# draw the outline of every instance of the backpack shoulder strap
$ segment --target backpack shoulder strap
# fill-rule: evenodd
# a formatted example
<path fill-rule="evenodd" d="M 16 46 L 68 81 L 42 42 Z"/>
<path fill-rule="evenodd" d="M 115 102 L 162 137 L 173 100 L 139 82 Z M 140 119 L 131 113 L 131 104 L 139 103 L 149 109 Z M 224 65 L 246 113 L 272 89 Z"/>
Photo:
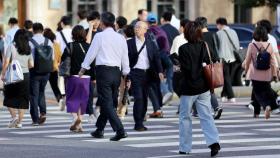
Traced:
<path fill-rule="evenodd" d="M 265 50 L 266 52 L 268 48 L 269 48 L 270 44 L 269 42 Z"/>
<path fill-rule="evenodd" d="M 259 48 L 258 47 L 256 44 L 257 43 L 253 43 L 253 44 L 258 51 L 260 52 L 262 50 Z"/>
<path fill-rule="evenodd" d="M 47 38 L 45 38 L 44 45 L 44 46 L 48 46 L 49 39 Z"/>
<path fill-rule="evenodd" d="M 30 42 L 35 46 L 35 48 L 39 47 L 39 44 L 32 38 L 30 38 Z"/>

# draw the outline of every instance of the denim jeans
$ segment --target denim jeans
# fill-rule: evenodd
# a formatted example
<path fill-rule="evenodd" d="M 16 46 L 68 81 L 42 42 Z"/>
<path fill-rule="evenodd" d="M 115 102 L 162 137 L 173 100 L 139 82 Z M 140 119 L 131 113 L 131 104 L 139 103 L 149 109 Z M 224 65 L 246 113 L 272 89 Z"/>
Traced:
<path fill-rule="evenodd" d="M 31 117 L 33 122 L 38 123 L 39 119 L 39 111 L 41 115 L 44 114 L 46 114 L 47 109 L 46 108 L 45 92 L 45 88 L 49 79 L 49 73 L 45 75 L 38 75 L 31 72 L 30 75 L 30 111 Z"/>
<path fill-rule="evenodd" d="M 163 62 L 163 66 L 166 71 L 166 81 L 162 82 L 161 83 L 161 90 L 163 95 L 164 95 L 169 92 L 173 93 L 173 72 L 174 74 L 173 69 L 173 64 L 171 60 L 167 55 L 168 54 L 162 53 L 161 56 L 162 61 L 164 61 L 166 62 Z"/>
<path fill-rule="evenodd" d="M 190 152 L 192 148 L 192 120 L 191 111 L 193 103 L 196 105 L 200 120 L 201 127 L 203 131 L 204 135 L 206 139 L 207 146 L 209 146 L 215 143 L 218 143 L 219 141 L 218 131 L 215 125 L 214 120 L 211 114 L 210 91 L 194 96 L 190 96 L 182 95 L 180 98 L 180 103 L 179 124 L 179 138 L 180 136 L 179 150 L 183 152 Z"/>

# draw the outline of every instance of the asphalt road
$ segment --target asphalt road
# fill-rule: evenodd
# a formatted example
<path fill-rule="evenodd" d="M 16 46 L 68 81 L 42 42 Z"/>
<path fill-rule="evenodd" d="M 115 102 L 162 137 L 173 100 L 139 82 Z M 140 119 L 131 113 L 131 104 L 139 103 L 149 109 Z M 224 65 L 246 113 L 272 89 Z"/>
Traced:
<path fill-rule="evenodd" d="M 48 110 L 47 121 L 44 126 L 35 127 L 31 126 L 31 119 L 27 112 L 22 129 L 8 129 L 7 125 L 10 119 L 7 111 L 2 109 L 0 112 L 0 158 L 152 158 L 195 157 L 197 158 L 210 157 L 210 151 L 205 144 L 204 137 L 199 124 L 199 119 L 193 118 L 193 149 L 191 154 L 187 156 L 178 155 L 178 117 L 176 114 L 178 101 L 174 101 L 172 106 L 164 106 L 164 118 L 160 119 L 148 119 L 146 124 L 149 129 L 147 132 L 137 132 L 133 130 L 132 106 L 129 107 L 129 115 L 123 122 L 128 133 L 129 137 L 119 142 L 110 142 L 109 139 L 114 133 L 109 125 L 106 127 L 104 139 L 95 139 L 90 137 L 89 133 L 94 130 L 94 124 L 87 124 L 87 115 L 84 119 L 84 133 L 76 134 L 70 132 L 69 127 L 72 121 L 70 115 L 65 112 L 60 112 L 52 100 L 48 100 Z M 216 124 L 219 129 L 222 149 L 218 157 L 229 158 L 280 158 L 280 115 L 272 115 L 271 119 L 265 120 L 263 115 L 258 119 L 252 118 L 252 111 L 244 106 L 250 100 L 247 98 L 242 98 L 235 104 L 223 104 L 224 112 L 221 119 L 216 121 Z M 153 110 L 149 106 L 149 113 Z"/>

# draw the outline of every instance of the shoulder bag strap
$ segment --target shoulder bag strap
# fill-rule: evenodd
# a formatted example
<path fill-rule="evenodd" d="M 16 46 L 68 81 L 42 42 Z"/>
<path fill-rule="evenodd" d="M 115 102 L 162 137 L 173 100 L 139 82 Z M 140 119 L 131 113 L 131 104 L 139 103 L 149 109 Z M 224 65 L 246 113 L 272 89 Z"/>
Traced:
<path fill-rule="evenodd" d="M 204 43 L 205 45 L 207 50 L 208 56 L 210 60 L 210 64 L 213 64 L 212 58 L 209 48 L 208 44 L 205 42 Z"/>
<path fill-rule="evenodd" d="M 227 31 L 225 30 L 223 30 L 226 34 L 231 44 L 235 50 L 238 50 L 238 48 L 236 48 L 234 44 Z"/>
<path fill-rule="evenodd" d="M 146 44 L 146 39 L 145 41 L 138 52 L 137 53 L 138 57 L 140 55 Z"/>
<path fill-rule="evenodd" d="M 62 31 L 60 31 L 60 33 L 65 44 L 67 45 L 68 42 L 67 41 Z"/>
<path fill-rule="evenodd" d="M 86 54 L 86 53 L 81 43 L 79 43 L 79 45 L 83 53 Z"/>
<path fill-rule="evenodd" d="M 44 46 L 48 46 L 49 39 L 47 38 L 45 38 L 44 45 Z"/>

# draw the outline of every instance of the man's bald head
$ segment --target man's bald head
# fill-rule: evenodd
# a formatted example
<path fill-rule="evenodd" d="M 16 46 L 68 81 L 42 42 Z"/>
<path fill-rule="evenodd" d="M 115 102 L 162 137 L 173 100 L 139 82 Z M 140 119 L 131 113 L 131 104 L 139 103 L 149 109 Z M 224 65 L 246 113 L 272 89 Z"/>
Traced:
<path fill-rule="evenodd" d="M 140 38 L 140 37 L 144 37 L 146 32 L 147 32 L 148 26 L 148 24 L 147 23 L 142 21 L 138 21 L 135 26 L 135 32 L 136 36 Z"/>

